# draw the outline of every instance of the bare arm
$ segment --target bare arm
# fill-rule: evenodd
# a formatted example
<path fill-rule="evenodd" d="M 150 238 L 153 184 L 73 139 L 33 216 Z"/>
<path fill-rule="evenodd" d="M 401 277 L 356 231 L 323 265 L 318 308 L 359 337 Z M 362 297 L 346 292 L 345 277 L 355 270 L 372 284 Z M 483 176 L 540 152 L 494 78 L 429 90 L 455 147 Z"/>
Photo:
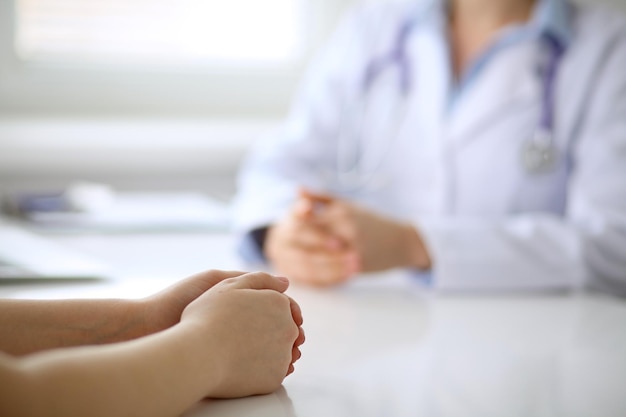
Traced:
<path fill-rule="evenodd" d="M 23 416 L 101 416 L 122 415 L 145 416 L 177 416 L 203 397 L 229 397 L 269 393 L 278 388 L 299 353 L 294 355 L 303 336 L 294 321 L 292 301 L 283 294 L 288 284 L 266 274 L 249 274 L 242 277 L 224 281 L 202 295 L 186 307 L 180 323 L 156 334 L 126 342 L 108 345 L 60 349 L 20 358 L 0 354 L 0 415 Z"/>
<path fill-rule="evenodd" d="M 0 350 L 13 355 L 22 355 L 54 348 L 102 344 L 126 341 L 157 332 L 178 323 L 183 310 L 187 305 L 205 291 L 223 279 L 242 275 L 243 272 L 207 271 L 185 279 L 157 294 L 140 300 L 0 300 Z"/>
<path fill-rule="evenodd" d="M 199 378 L 202 372 L 213 373 L 211 361 L 200 348 L 193 327 L 180 325 L 149 337 L 115 345 L 72 348 L 43 353 L 17 360 L 7 356 L 0 356 L 0 384 L 2 388 L 0 414 L 15 416 L 57 416 L 136 415 L 173 416 L 204 396 L 203 388 L 210 388 L 205 384 L 199 384 Z"/>
<path fill-rule="evenodd" d="M 28 300 L 0 300 L 0 334 L 4 337 L 0 338 L 0 351 L 15 355 L 21 355 L 54 348 L 109 343 L 133 339 L 148 334 L 149 323 L 142 311 L 143 305 L 141 301 L 127 300 L 54 300 L 50 301 Z"/>

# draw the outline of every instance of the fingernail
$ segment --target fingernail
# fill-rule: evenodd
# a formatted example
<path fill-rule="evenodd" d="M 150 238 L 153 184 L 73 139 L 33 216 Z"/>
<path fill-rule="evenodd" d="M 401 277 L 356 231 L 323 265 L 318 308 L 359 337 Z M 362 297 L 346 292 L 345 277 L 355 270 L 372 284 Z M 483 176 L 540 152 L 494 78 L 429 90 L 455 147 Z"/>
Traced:
<path fill-rule="evenodd" d="M 288 278 L 284 277 L 277 277 L 277 279 L 285 283 L 289 283 L 289 282 Z"/>

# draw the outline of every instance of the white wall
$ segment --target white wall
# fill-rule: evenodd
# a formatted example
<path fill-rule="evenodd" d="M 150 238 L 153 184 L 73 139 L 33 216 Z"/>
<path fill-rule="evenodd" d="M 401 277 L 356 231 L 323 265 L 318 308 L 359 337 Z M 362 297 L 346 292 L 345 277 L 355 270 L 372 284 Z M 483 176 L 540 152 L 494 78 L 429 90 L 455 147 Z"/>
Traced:
<path fill-rule="evenodd" d="M 108 183 L 120 189 L 197 189 L 225 196 L 233 193 L 235 171 L 250 143 L 258 137 L 271 131 L 279 124 L 277 120 L 255 119 L 224 120 L 186 119 L 96 119 L 51 118 L 41 119 L 22 118 L 0 120 L 0 192 L 23 190 L 40 190 L 60 188 L 74 180 L 85 180 Z"/>

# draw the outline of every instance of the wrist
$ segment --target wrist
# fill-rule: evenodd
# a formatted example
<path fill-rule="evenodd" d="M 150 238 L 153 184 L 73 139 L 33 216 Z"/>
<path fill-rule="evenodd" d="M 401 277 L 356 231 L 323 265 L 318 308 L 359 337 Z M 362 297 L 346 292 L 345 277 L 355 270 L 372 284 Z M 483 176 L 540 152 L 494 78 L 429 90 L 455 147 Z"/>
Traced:
<path fill-rule="evenodd" d="M 214 321 L 205 317 L 201 317 L 191 316 L 187 317 L 183 316 L 180 322 L 165 331 L 164 333 L 170 333 L 185 346 L 187 359 L 190 359 L 191 370 L 195 375 L 196 380 L 193 385 L 201 388 L 203 397 L 212 397 L 217 392 L 222 381 L 225 377 L 222 367 L 224 356 L 222 340 L 214 337 L 216 329 Z"/>
<path fill-rule="evenodd" d="M 406 253 L 405 259 L 408 267 L 423 270 L 427 270 L 431 268 L 432 262 L 427 248 L 418 230 L 412 224 L 407 224 L 404 228 L 404 238 Z"/>
<path fill-rule="evenodd" d="M 141 327 L 138 331 L 142 334 L 138 336 L 144 336 L 156 333 L 174 326 L 179 320 L 172 320 L 172 314 L 166 314 L 167 306 L 163 301 L 158 298 L 149 297 L 141 300 L 134 300 L 134 305 L 133 309 L 137 316 Z"/>
<path fill-rule="evenodd" d="M 120 341 L 130 340 L 139 338 L 156 332 L 156 324 L 149 303 L 143 300 L 125 300 L 119 300 L 121 305 L 120 309 L 121 317 L 125 317 L 125 321 L 120 320 L 123 325 L 119 327 L 123 330 L 123 334 L 120 334 Z"/>

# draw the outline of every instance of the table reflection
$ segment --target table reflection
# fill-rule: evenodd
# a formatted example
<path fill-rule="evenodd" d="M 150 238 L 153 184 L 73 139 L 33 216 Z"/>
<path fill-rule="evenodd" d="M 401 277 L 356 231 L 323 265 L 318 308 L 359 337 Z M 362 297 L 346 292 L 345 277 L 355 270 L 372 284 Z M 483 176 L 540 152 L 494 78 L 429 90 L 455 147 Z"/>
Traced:
<path fill-rule="evenodd" d="M 296 372 L 287 378 L 282 389 L 269 396 L 202 404 L 187 416 L 405 417 L 411 416 L 604 417 L 624 417 L 626 412 L 626 304 L 621 300 L 591 294 L 513 295 L 436 295 L 425 292 L 409 280 L 400 280 L 396 278 L 351 285 L 334 290 L 317 290 L 295 287 L 289 291 L 300 302 L 304 315 L 307 341 L 302 348 L 303 358 L 296 365 Z"/>

